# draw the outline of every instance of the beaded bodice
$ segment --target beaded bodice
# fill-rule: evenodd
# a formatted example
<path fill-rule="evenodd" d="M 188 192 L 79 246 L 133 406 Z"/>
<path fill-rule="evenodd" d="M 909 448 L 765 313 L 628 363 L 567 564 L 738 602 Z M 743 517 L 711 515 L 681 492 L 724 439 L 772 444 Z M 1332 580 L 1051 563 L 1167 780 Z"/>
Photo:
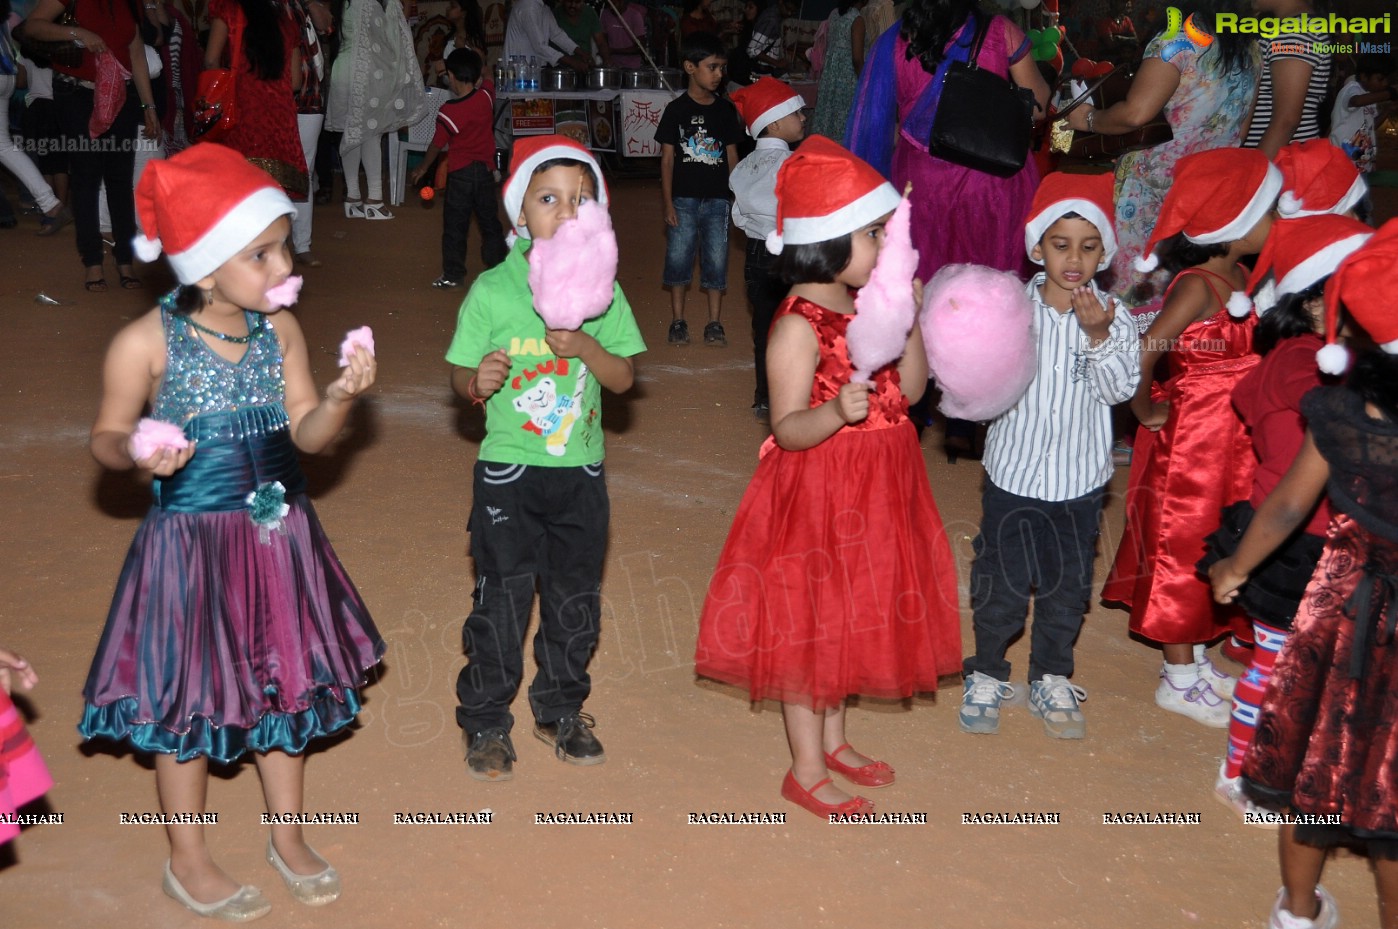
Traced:
<path fill-rule="evenodd" d="M 262 314 L 246 313 L 250 334 L 246 354 L 238 363 L 230 362 L 212 351 L 186 318 L 162 306 L 162 320 L 166 337 L 166 367 L 153 407 L 153 418 L 185 426 L 193 417 L 220 412 L 241 412 L 270 407 L 270 420 L 285 421 L 284 404 L 285 394 L 281 349 L 270 319 Z M 233 417 L 246 423 L 245 427 L 261 431 L 273 423 L 262 421 L 268 417 L 254 415 Z"/>

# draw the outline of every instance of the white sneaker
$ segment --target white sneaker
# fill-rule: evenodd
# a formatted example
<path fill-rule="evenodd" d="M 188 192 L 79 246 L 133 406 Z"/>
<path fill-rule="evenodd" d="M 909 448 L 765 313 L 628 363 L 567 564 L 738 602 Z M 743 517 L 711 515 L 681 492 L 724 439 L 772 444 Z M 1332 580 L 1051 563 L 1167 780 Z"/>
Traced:
<path fill-rule="evenodd" d="M 1208 680 L 1201 677 L 1188 687 L 1181 689 L 1175 688 L 1167 676 L 1162 676 L 1155 694 L 1155 702 L 1162 708 L 1188 717 L 1210 727 L 1223 729 L 1228 727 L 1231 710 L 1231 703 L 1220 698 L 1212 688 Z"/>
<path fill-rule="evenodd" d="M 1226 777 L 1226 761 L 1221 763 L 1214 787 L 1215 797 L 1236 812 L 1244 824 L 1270 830 L 1276 830 L 1281 822 L 1281 815 L 1258 805 L 1247 796 L 1242 787 L 1242 777 Z"/>
<path fill-rule="evenodd" d="M 1270 915 L 1269 929 L 1335 929 L 1339 924 L 1339 917 L 1335 901 L 1332 895 L 1321 886 L 1316 885 L 1316 896 L 1319 903 L 1319 911 L 1314 919 L 1301 918 L 1282 908 L 1282 900 L 1285 894 L 1285 888 L 1280 889 Z"/>
<path fill-rule="evenodd" d="M 1200 675 L 1203 679 L 1208 681 L 1216 694 L 1225 700 L 1232 700 L 1236 684 L 1236 678 L 1227 674 L 1212 663 L 1206 654 L 1197 660 Z"/>

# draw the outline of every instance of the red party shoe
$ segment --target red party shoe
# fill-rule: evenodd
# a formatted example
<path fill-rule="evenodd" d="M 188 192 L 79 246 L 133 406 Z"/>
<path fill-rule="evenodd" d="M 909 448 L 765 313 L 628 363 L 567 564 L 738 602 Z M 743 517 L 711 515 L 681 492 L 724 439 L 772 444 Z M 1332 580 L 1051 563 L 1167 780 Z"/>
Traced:
<path fill-rule="evenodd" d="M 855 796 L 842 803 L 830 804 L 822 802 L 814 796 L 813 792 L 832 781 L 828 777 L 819 781 L 809 790 L 801 786 L 796 780 L 793 773 L 789 770 L 782 784 L 781 791 L 783 798 L 826 820 L 830 815 L 873 815 L 874 805 L 863 797 Z"/>
<path fill-rule="evenodd" d="M 894 782 L 894 770 L 884 761 L 873 761 L 865 765 L 857 767 L 851 766 L 837 760 L 836 756 L 845 749 L 852 749 L 849 743 L 845 743 L 832 752 L 825 755 L 827 767 L 853 783 L 863 787 L 876 788 L 887 786 Z"/>

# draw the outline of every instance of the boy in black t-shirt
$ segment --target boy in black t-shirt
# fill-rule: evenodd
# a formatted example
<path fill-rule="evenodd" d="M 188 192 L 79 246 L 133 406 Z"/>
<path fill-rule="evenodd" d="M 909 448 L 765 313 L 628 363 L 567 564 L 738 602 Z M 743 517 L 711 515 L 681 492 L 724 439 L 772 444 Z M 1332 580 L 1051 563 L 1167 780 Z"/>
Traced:
<path fill-rule="evenodd" d="M 689 334 L 684 315 L 686 291 L 692 277 L 696 250 L 700 257 L 701 285 L 708 297 L 708 322 L 703 332 L 706 345 L 726 346 L 726 336 L 719 320 L 722 294 L 727 284 L 728 221 L 730 206 L 728 175 L 737 163 L 737 143 L 746 130 L 732 102 L 717 96 L 725 77 L 727 54 L 720 40 L 711 34 L 696 32 L 685 38 L 683 55 L 689 90 L 666 106 L 655 136 L 662 144 L 661 185 L 667 240 L 663 284 L 671 289 L 673 318 L 668 335 L 670 344 L 688 344 Z"/>

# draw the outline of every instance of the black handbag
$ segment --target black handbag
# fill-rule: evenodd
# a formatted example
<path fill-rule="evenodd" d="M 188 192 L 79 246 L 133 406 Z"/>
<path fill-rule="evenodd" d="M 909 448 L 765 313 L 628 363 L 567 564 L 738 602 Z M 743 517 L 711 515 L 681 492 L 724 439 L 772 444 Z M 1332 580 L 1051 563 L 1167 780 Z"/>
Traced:
<path fill-rule="evenodd" d="M 1031 91 L 978 66 L 977 60 L 992 17 L 977 15 L 977 28 L 967 61 L 950 61 L 945 70 L 929 141 L 929 152 L 938 158 L 1001 177 L 1011 177 L 1023 168 L 1030 148 L 1036 102 Z"/>

